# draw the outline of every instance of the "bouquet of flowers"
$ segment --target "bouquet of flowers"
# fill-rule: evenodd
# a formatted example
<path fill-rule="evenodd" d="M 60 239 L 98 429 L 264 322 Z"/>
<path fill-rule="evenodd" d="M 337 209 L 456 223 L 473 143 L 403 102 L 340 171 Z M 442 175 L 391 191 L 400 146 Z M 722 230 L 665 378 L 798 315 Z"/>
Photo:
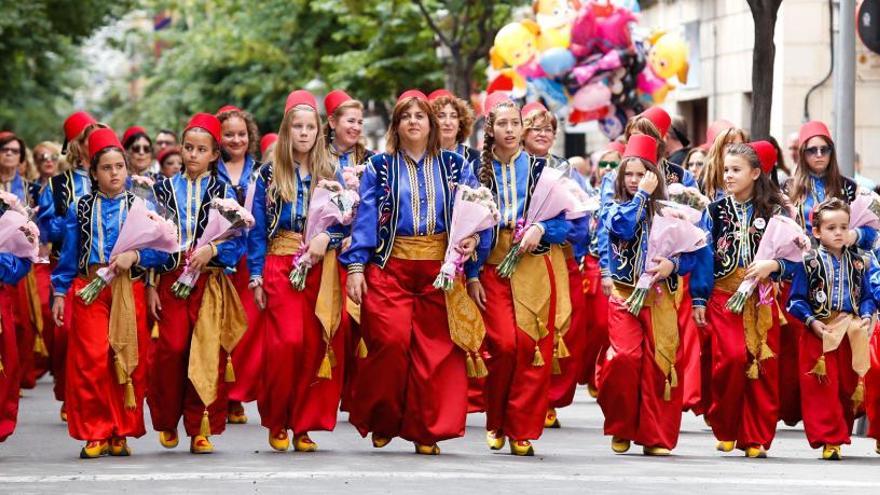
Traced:
<path fill-rule="evenodd" d="M 572 179 L 568 177 L 564 177 L 560 179 L 565 188 L 571 195 L 573 199 L 572 209 L 566 212 L 566 219 L 571 220 L 583 217 L 590 213 L 597 211 L 600 207 L 600 199 L 597 191 L 592 194 L 586 191 Z"/>
<path fill-rule="evenodd" d="M 876 229 L 880 229 L 880 196 L 870 190 L 859 189 L 857 196 L 854 201 L 850 204 L 850 222 L 849 229 L 855 229 L 867 226 Z"/>
<path fill-rule="evenodd" d="M 174 252 L 178 247 L 178 230 L 174 223 L 147 209 L 146 203 L 140 199 L 136 199 L 127 214 L 119 233 L 118 239 L 111 252 L 111 257 L 127 251 L 145 249 L 152 249 L 168 253 Z M 84 287 L 77 291 L 77 295 L 87 304 L 92 304 L 102 290 L 113 280 L 115 274 L 112 265 L 98 269 L 95 277 Z"/>
<path fill-rule="evenodd" d="M 152 201 L 153 197 L 153 188 L 155 181 L 150 177 L 138 175 L 131 175 L 131 187 L 130 191 L 136 196 L 146 201 Z"/>
<path fill-rule="evenodd" d="M 767 223 L 765 230 L 757 249 L 754 261 L 782 259 L 794 262 L 802 262 L 804 254 L 809 250 L 811 245 L 809 240 L 795 220 L 781 215 L 775 215 Z M 728 301 L 726 306 L 732 313 L 741 314 L 746 302 L 753 292 L 757 284 L 754 279 L 748 278 L 741 283 L 736 292 Z M 769 304 L 768 296 L 770 292 L 770 284 L 768 283 L 761 288 L 761 304 Z"/>
<path fill-rule="evenodd" d="M 496 269 L 501 278 L 508 278 L 512 275 L 519 260 L 523 254 L 519 249 L 521 239 L 527 228 L 538 222 L 544 221 L 554 218 L 564 212 L 569 212 L 577 210 L 577 200 L 574 196 L 570 186 L 566 185 L 563 172 L 545 166 L 534 189 L 528 210 L 525 214 L 525 218 L 518 221 L 511 248 Z"/>
<path fill-rule="evenodd" d="M 343 167 L 342 174 L 345 188 L 354 191 L 358 191 L 360 184 L 360 178 L 367 167 L 364 165 L 355 165 L 351 166 Z"/>
<path fill-rule="evenodd" d="M 687 206 L 698 211 L 704 210 L 710 203 L 709 198 L 704 195 L 696 187 L 686 187 L 679 183 L 675 183 L 668 186 L 667 192 L 669 197 L 669 200 L 677 204 Z"/>
<path fill-rule="evenodd" d="M 463 271 L 464 257 L 455 250 L 461 241 L 479 232 L 495 226 L 500 220 L 500 215 L 491 191 L 487 188 L 482 186 L 474 189 L 465 185 L 458 185 L 450 225 L 448 229 L 448 246 L 440 272 L 433 283 L 433 287 L 447 291 L 452 290 L 455 276 Z"/>
<path fill-rule="evenodd" d="M 632 294 L 626 301 L 630 313 L 637 316 L 641 310 L 650 288 L 657 280 L 656 275 L 647 272 L 656 265 L 653 259 L 660 258 L 668 259 L 681 254 L 696 251 L 706 245 L 706 233 L 687 218 L 677 215 L 669 215 L 665 209 L 660 214 L 654 216 L 649 234 L 646 255 L 645 272 L 639 278 Z"/>
<path fill-rule="evenodd" d="M 194 270 L 189 267 L 189 257 L 197 250 L 213 242 L 229 238 L 240 234 L 240 230 L 250 228 L 254 225 L 255 221 L 252 215 L 234 199 L 228 198 L 215 198 L 210 201 L 207 225 L 202 234 L 190 251 L 184 271 L 172 285 L 171 290 L 174 295 L 182 300 L 188 298 L 195 286 L 201 271 Z"/>
<path fill-rule="evenodd" d="M 0 203 L 4 210 L 14 210 L 28 218 L 32 218 L 32 211 L 26 204 L 22 203 L 16 195 L 5 191 L 0 191 Z"/>
<path fill-rule="evenodd" d="M 312 260 L 308 250 L 309 243 L 319 234 L 334 225 L 349 225 L 353 221 L 355 209 L 360 199 L 357 193 L 350 189 L 344 189 L 339 182 L 325 179 L 320 181 L 315 189 L 310 201 L 304 238 L 299 251 L 294 257 L 289 279 L 294 289 L 300 291 L 305 288 L 306 278 L 312 265 Z"/>
<path fill-rule="evenodd" d="M 0 252 L 12 254 L 17 257 L 30 259 L 32 261 L 36 261 L 39 256 L 39 231 L 37 227 L 33 222 L 29 221 L 27 216 L 18 210 L 12 209 L 7 209 L 0 218 Z"/>

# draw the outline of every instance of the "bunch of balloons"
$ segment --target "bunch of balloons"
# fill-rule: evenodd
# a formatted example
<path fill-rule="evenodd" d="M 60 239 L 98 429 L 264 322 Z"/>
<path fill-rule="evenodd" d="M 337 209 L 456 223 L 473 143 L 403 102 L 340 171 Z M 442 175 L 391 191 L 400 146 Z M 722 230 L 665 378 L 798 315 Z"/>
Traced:
<path fill-rule="evenodd" d="M 506 24 L 496 35 L 490 54 L 491 63 L 487 92 L 508 91 L 515 97 L 529 101 L 540 100 L 560 118 L 566 118 L 573 124 L 598 119 L 601 131 L 611 140 L 621 133 L 629 116 L 639 113 L 652 104 L 662 103 L 673 86 L 670 81 L 674 76 L 681 83 L 687 83 L 689 49 L 686 42 L 677 34 L 659 31 L 644 37 L 633 36 L 633 32 L 638 20 L 634 12 L 638 7 L 637 2 L 613 2 L 609 0 L 533 0 L 534 18 Z"/>

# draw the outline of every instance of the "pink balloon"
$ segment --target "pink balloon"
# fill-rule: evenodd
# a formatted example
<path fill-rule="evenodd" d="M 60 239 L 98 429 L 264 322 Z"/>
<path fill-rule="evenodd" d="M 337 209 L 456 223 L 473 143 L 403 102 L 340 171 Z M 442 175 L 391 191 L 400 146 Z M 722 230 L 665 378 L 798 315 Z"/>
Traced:
<path fill-rule="evenodd" d="M 573 97 L 573 107 L 578 110 L 584 112 L 600 109 L 609 106 L 612 94 L 610 89 L 605 85 L 601 83 L 594 83 L 583 87 L 577 91 Z"/>

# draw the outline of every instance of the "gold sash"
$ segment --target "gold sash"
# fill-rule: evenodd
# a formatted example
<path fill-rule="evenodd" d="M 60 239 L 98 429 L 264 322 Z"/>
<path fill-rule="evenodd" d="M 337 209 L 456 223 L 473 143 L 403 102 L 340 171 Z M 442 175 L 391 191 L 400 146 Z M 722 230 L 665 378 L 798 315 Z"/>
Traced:
<path fill-rule="evenodd" d="M 110 311 L 108 340 L 113 351 L 118 383 L 125 386 L 124 399 L 125 407 L 129 409 L 136 408 L 133 385 L 131 377 L 138 364 L 138 357 L 137 317 L 133 291 L 133 283 L 129 270 L 122 274 L 115 276 L 110 283 L 112 301 Z"/>
<path fill-rule="evenodd" d="M 279 256 L 290 256 L 298 253 L 303 241 L 302 235 L 293 231 L 283 230 L 279 230 L 273 238 L 269 241 L 268 254 Z"/>
<path fill-rule="evenodd" d="M 31 320 L 33 324 L 36 333 L 33 351 L 38 354 L 47 358 L 49 354 L 45 342 L 43 334 L 44 326 L 40 296 L 39 295 L 36 277 L 35 269 L 33 266 L 26 276 L 25 283 L 27 295 L 27 302 Z"/>
<path fill-rule="evenodd" d="M 659 282 L 650 288 L 642 306 L 651 308 L 651 316 L 655 353 L 655 362 L 666 378 L 664 393 L 664 400 L 671 401 L 671 389 L 678 386 L 678 377 L 675 368 L 677 352 L 680 345 L 680 336 L 678 326 L 678 306 L 681 299 L 679 295 L 682 291 L 681 284 L 675 294 L 669 292 L 668 285 L 664 282 Z M 624 302 L 632 295 L 634 288 L 615 282 L 612 295 Z"/>
<path fill-rule="evenodd" d="M 456 277 L 452 290 L 444 293 L 447 313 L 447 321 L 451 340 L 466 353 L 466 364 L 468 377 L 486 377 L 487 370 L 479 354 L 480 347 L 485 336 L 485 326 L 476 304 L 468 295 L 460 277 Z M 445 257 L 448 236 L 444 233 L 427 236 L 405 237 L 396 237 L 392 249 L 391 256 L 397 259 L 442 261 Z"/>
<path fill-rule="evenodd" d="M 204 270 L 201 276 L 208 276 L 203 293 L 201 306 L 192 336 L 188 370 L 188 376 L 206 408 L 216 400 L 220 353 L 221 346 L 227 353 L 227 358 L 242 337 L 247 328 L 247 319 L 237 292 L 230 279 L 218 268 L 211 267 Z"/>
<path fill-rule="evenodd" d="M 870 327 L 866 328 L 860 318 L 852 314 L 846 313 L 841 313 L 834 311 L 829 318 L 821 320 L 827 327 L 829 331 L 823 335 L 823 355 L 819 358 L 824 361 L 824 354 L 837 349 L 845 336 L 848 337 L 852 353 L 852 368 L 860 377 L 864 377 L 870 367 L 870 350 L 869 346 L 870 334 Z"/>
<path fill-rule="evenodd" d="M 747 350 L 753 358 L 751 364 L 746 373 L 750 379 L 758 379 L 760 371 L 759 363 L 776 356 L 767 344 L 768 333 L 773 323 L 773 311 L 778 307 L 774 304 L 764 305 L 759 303 L 759 287 L 756 287 L 752 294 L 745 303 L 742 315 Z M 728 294 L 734 294 L 745 277 L 746 269 L 741 267 L 725 277 L 716 281 L 715 287 Z M 773 298 L 775 299 L 776 287 L 772 286 Z"/>

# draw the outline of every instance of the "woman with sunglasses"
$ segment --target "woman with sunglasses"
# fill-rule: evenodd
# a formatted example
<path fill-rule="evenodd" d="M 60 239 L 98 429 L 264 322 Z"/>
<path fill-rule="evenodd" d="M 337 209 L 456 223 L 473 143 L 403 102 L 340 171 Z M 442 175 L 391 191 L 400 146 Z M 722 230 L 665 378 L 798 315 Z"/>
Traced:
<path fill-rule="evenodd" d="M 785 192 L 796 209 L 796 219 L 808 232 L 812 232 L 811 215 L 813 208 L 829 197 L 836 197 L 849 204 L 856 198 L 857 184 L 851 179 L 842 175 L 838 166 L 834 144 L 826 124 L 820 121 L 811 121 L 802 125 L 799 131 L 799 159 L 792 179 L 786 184 Z M 846 246 L 857 245 L 863 249 L 871 249 L 878 233 L 868 226 L 849 231 Z"/>
<path fill-rule="evenodd" d="M 706 151 L 700 147 L 695 147 L 690 149 L 684 159 L 682 166 L 684 169 L 689 171 L 695 176 L 699 176 L 706 160 Z"/>
<path fill-rule="evenodd" d="M 144 128 L 139 126 L 132 126 L 127 129 L 123 135 L 122 143 L 128 156 L 131 175 L 143 176 L 153 178 L 152 168 L 154 159 L 152 141 Z"/>

